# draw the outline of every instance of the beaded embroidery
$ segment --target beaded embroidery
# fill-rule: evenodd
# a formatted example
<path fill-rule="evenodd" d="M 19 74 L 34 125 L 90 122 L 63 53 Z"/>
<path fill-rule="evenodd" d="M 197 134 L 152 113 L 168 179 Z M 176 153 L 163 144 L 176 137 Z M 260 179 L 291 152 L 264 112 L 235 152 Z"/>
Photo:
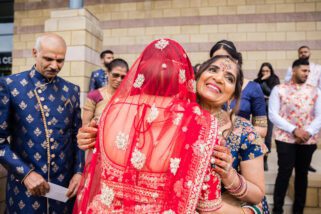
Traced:
<path fill-rule="evenodd" d="M 177 158 L 171 158 L 170 161 L 170 169 L 172 174 L 175 175 L 176 175 L 177 171 L 178 170 L 181 159 Z"/>
<path fill-rule="evenodd" d="M 121 150 L 126 150 L 128 143 L 129 135 L 122 132 L 119 132 L 116 137 L 115 144 L 116 142 L 116 147 Z"/>
<path fill-rule="evenodd" d="M 132 154 L 131 162 L 134 167 L 139 170 L 143 168 L 144 165 L 146 160 L 146 156 L 136 148 L 135 148 L 133 153 Z"/>
<path fill-rule="evenodd" d="M 138 74 L 138 75 L 133 85 L 134 88 L 141 88 L 142 84 L 143 85 L 145 78 L 143 74 Z"/>
<path fill-rule="evenodd" d="M 155 44 L 155 48 L 162 50 L 165 48 L 166 48 L 166 46 L 170 43 L 168 41 L 164 39 L 161 39 Z"/>

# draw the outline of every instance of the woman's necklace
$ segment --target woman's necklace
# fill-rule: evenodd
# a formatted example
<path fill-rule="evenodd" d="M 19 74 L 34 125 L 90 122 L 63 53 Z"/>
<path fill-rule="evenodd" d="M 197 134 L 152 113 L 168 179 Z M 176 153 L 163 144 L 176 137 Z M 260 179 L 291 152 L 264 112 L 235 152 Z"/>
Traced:
<path fill-rule="evenodd" d="M 225 117 L 224 113 L 224 109 L 223 111 L 222 109 L 217 112 L 211 114 L 217 119 L 218 123 L 218 133 L 219 143 L 220 145 L 224 145 L 226 144 L 226 140 L 224 136 L 223 137 L 224 131 L 225 130 L 227 130 L 227 125 L 229 124 Z"/>
<path fill-rule="evenodd" d="M 220 110 L 211 114 L 217 119 L 219 127 L 221 127 L 223 125 L 224 119 L 223 110 L 222 109 Z"/>

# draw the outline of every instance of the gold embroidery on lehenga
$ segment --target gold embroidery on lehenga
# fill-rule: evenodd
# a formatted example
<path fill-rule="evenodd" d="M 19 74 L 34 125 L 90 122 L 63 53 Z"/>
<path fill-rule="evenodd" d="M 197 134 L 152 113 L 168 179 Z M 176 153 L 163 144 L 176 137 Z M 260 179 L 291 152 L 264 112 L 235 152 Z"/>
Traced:
<path fill-rule="evenodd" d="M 126 150 L 128 143 L 129 135 L 125 133 L 121 132 L 118 132 L 117 136 L 116 137 L 115 144 L 116 142 L 116 147 L 121 150 Z"/>
<path fill-rule="evenodd" d="M 135 148 L 132 154 L 131 160 L 130 160 L 132 164 L 135 168 L 139 170 L 143 168 L 144 164 L 145 164 L 146 158 L 145 154 L 144 154 L 136 148 Z"/>
<path fill-rule="evenodd" d="M 121 184 L 117 182 L 109 181 L 103 181 L 106 185 L 112 188 L 115 195 L 115 197 L 127 199 L 133 199 L 137 202 L 144 203 L 154 203 L 158 200 L 164 200 L 164 192 L 161 190 L 154 189 L 150 189 L 145 187 L 135 186 L 128 184 Z M 124 194 L 125 191 L 128 194 Z"/>
<path fill-rule="evenodd" d="M 103 184 L 102 187 L 100 198 L 102 202 L 103 203 L 108 207 L 110 206 L 114 198 L 114 193 L 113 189 L 109 188 L 107 185 Z"/>
<path fill-rule="evenodd" d="M 176 175 L 177 171 L 178 170 L 181 159 L 177 158 L 171 158 L 170 161 L 170 169 L 172 174 L 175 175 Z"/>
<path fill-rule="evenodd" d="M 174 192 L 175 192 L 177 197 L 181 197 L 181 195 L 183 188 L 183 179 L 179 179 L 181 180 L 176 181 L 173 187 L 174 188 Z"/>
<path fill-rule="evenodd" d="M 104 152 L 102 158 L 103 165 L 101 182 L 113 190 L 115 198 L 109 209 L 101 202 L 99 198 L 94 197 L 89 209 L 101 210 L 105 212 L 104 208 L 108 210 L 114 210 L 117 201 L 125 199 L 130 199 L 135 201 L 138 203 L 155 205 L 165 200 L 165 191 L 161 188 L 166 186 L 166 184 L 168 173 L 154 173 L 139 171 L 136 177 L 132 178 L 137 182 L 135 185 L 120 183 L 124 178 L 124 170 L 122 166 L 113 163 L 109 160 Z M 182 200 L 178 202 L 178 213 L 194 213 L 197 205 L 198 199 L 202 186 L 202 181 L 208 166 L 210 155 L 206 155 L 207 159 L 202 156 L 193 154 L 189 170 L 186 177 L 183 182 L 185 188 L 182 189 L 181 196 Z M 211 117 L 211 125 L 210 130 L 203 128 L 200 134 L 198 143 L 202 144 L 202 149 L 204 153 L 209 154 L 213 149 L 214 145 L 213 143 L 217 135 L 217 120 L 213 117 Z M 140 168 L 142 162 L 140 158 L 137 158 L 137 162 L 130 160 L 132 164 L 138 164 L 139 168 Z M 122 208 L 117 206 L 117 212 L 120 211 L 120 214 Z M 139 153 L 144 155 L 143 153 L 136 149 Z M 203 136 L 207 136 L 206 140 Z M 145 159 L 142 163 L 145 164 Z M 141 209 L 138 206 L 137 209 Z"/>
<path fill-rule="evenodd" d="M 215 210 L 220 207 L 222 201 L 221 196 L 220 198 L 213 200 L 199 200 L 197 207 L 198 210 L 205 211 L 211 211 Z"/>

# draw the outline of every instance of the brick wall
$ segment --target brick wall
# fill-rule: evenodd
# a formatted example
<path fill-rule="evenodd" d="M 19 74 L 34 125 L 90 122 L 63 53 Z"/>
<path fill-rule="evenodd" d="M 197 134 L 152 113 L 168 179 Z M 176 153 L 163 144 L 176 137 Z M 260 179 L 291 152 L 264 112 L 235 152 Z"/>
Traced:
<path fill-rule="evenodd" d="M 174 39 L 181 43 L 188 52 L 193 64 L 204 61 L 208 56 L 209 49 L 217 41 L 224 38 L 233 40 L 242 52 L 244 60 L 244 68 L 247 78 L 254 78 L 262 62 L 270 61 L 282 79 L 286 69 L 297 56 L 297 48 L 302 45 L 309 45 L 312 49 L 312 61 L 321 64 L 321 2 L 317 0 L 180 0 L 156 0 L 150 1 L 137 0 L 107 1 L 103 5 L 100 0 L 85 0 L 85 7 L 100 20 L 104 35 L 102 48 L 115 50 L 116 57 L 122 57 L 132 63 L 147 44 L 154 39 L 165 37 Z M 30 50 L 33 46 L 35 37 L 44 30 L 44 21 L 49 18 L 51 10 L 67 7 L 69 1 L 63 0 L 58 1 L 54 4 L 45 0 L 18 0 L 15 4 L 15 31 L 14 40 L 13 71 L 17 72 L 28 68 L 34 63 Z M 66 40 L 70 41 L 70 36 L 62 34 Z"/>

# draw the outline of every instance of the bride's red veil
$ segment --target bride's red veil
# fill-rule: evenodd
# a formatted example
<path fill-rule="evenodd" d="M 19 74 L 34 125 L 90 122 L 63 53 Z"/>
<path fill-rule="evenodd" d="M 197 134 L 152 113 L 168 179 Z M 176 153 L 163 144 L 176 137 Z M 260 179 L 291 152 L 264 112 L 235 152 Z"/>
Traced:
<path fill-rule="evenodd" d="M 176 42 L 170 39 L 160 39 L 149 44 L 135 62 L 110 102 L 106 107 L 99 122 L 99 132 L 92 159 L 86 166 L 73 213 L 194 213 L 205 174 L 213 148 L 217 133 L 216 120 L 207 113 L 201 110 L 196 102 L 194 73 L 193 69 L 184 49 Z"/>

